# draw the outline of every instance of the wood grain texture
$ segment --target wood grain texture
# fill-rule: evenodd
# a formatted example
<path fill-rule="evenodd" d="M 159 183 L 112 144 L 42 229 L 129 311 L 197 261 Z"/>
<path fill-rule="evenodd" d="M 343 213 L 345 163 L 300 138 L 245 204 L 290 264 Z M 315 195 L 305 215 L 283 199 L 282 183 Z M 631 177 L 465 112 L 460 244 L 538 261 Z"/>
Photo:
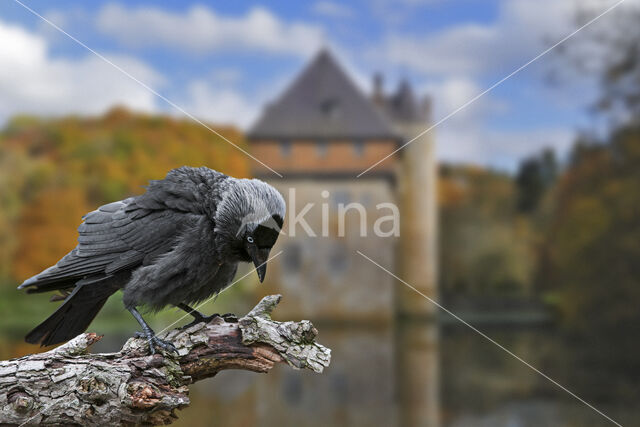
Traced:
<path fill-rule="evenodd" d="M 0 425 L 103 425 L 170 424 L 176 417 L 175 411 L 189 406 L 188 386 L 197 381 L 214 376 L 224 369 L 240 369 L 263 373 L 267 372 L 277 363 L 287 363 L 296 369 L 307 368 L 319 373 L 330 363 L 330 350 L 315 342 L 317 331 L 309 321 L 293 322 L 279 322 L 271 320 L 270 314 L 280 300 L 280 295 L 266 296 L 251 312 L 238 320 L 232 317 L 218 317 L 209 323 L 199 323 L 187 329 L 174 329 L 160 336 L 176 345 L 179 354 L 163 354 L 149 355 L 146 340 L 131 338 L 118 353 L 88 354 L 87 349 L 102 337 L 92 333 L 84 333 L 52 351 L 0 362 Z"/>

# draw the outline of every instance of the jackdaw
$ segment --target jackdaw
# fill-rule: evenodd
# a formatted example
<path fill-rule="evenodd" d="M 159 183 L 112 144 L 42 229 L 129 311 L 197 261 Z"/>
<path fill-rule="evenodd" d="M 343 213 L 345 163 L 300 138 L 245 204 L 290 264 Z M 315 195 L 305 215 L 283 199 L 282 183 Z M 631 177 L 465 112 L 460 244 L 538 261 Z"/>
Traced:
<path fill-rule="evenodd" d="M 138 306 L 157 311 L 171 304 L 194 316 L 194 323 L 210 319 L 191 307 L 230 286 L 239 262 L 253 262 L 261 283 L 264 279 L 268 256 L 279 235 L 285 213 L 285 202 L 277 189 L 257 179 L 237 179 L 207 168 L 183 167 L 170 171 L 164 179 L 151 182 L 144 194 L 105 205 L 85 215 L 79 229 L 78 245 L 55 265 L 26 280 L 18 287 L 30 293 L 59 291 L 64 302 L 56 311 L 28 334 L 25 339 L 28 343 L 40 343 L 44 346 L 64 342 L 85 331 L 110 296 L 119 289 L 123 289 L 123 303 L 139 323 L 153 353 L 157 347 L 167 350 L 176 350 L 171 343 L 160 340 L 138 312 Z"/>

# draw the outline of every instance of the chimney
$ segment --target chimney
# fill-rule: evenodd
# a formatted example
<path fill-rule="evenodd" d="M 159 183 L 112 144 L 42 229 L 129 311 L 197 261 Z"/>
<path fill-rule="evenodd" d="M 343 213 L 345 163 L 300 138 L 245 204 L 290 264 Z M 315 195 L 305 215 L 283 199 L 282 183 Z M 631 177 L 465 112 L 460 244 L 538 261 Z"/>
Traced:
<path fill-rule="evenodd" d="M 430 96 L 429 95 L 425 95 L 422 100 L 421 111 L 421 113 L 425 121 L 431 122 L 432 120 L 432 100 Z"/>
<path fill-rule="evenodd" d="M 384 83 L 382 73 L 376 72 L 373 77 L 373 88 L 372 99 L 375 104 L 381 107 L 384 103 L 385 98 L 384 93 Z"/>

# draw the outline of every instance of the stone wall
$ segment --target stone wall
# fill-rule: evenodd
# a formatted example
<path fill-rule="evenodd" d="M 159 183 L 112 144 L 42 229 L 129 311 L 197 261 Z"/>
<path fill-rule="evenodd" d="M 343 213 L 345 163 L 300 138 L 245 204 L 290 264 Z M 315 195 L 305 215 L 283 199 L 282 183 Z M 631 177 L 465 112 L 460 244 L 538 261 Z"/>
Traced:
<path fill-rule="evenodd" d="M 359 250 L 390 269 L 394 270 L 397 239 L 393 237 L 379 237 L 374 234 L 374 223 L 380 218 L 391 214 L 390 209 L 376 209 L 377 204 L 396 201 L 392 183 L 384 179 L 318 180 L 292 180 L 276 178 L 270 182 L 280 191 L 287 200 L 288 210 L 281 236 L 271 254 L 283 250 L 282 254 L 269 263 L 265 283 L 258 289 L 262 293 L 279 292 L 286 296 L 286 301 L 279 310 L 280 315 L 290 318 L 304 317 L 319 322 L 325 320 L 336 321 L 377 323 L 390 321 L 394 314 L 394 280 L 355 252 Z M 344 217 L 344 237 L 339 236 L 340 230 L 338 204 L 346 205 L 356 201 L 366 208 L 365 236 L 361 236 L 360 212 L 349 209 Z M 307 203 L 315 204 L 303 218 L 317 237 L 310 237 L 300 223 L 293 230 L 290 225 L 294 211 L 299 214 Z M 390 231 L 392 223 L 386 223 L 381 225 L 383 231 Z M 295 199 L 290 198 L 290 189 L 295 189 Z M 323 212 L 327 213 L 326 220 L 323 225 Z"/>

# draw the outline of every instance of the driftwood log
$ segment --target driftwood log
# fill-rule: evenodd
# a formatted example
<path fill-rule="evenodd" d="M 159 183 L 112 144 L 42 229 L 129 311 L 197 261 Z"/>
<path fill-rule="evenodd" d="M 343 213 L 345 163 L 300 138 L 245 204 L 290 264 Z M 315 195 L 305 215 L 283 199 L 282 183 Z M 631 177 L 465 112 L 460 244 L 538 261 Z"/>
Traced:
<path fill-rule="evenodd" d="M 280 300 L 280 295 L 264 297 L 250 313 L 238 320 L 232 317 L 216 317 L 209 323 L 200 323 L 186 329 L 175 329 L 159 336 L 172 342 L 178 350 L 178 355 L 168 353 L 149 355 L 147 340 L 131 338 L 118 353 L 87 354 L 87 348 L 102 338 L 92 333 L 86 333 L 51 351 L 0 362 L 0 425 L 60 425 L 169 424 L 176 418 L 175 410 L 189 406 L 188 385 L 215 375 L 224 369 L 240 369 L 258 372 L 268 372 L 276 363 L 284 362 L 297 369 L 307 368 L 319 373 L 330 363 L 330 350 L 315 342 L 317 331 L 309 321 L 293 322 L 279 322 L 271 320 L 270 314 Z"/>

